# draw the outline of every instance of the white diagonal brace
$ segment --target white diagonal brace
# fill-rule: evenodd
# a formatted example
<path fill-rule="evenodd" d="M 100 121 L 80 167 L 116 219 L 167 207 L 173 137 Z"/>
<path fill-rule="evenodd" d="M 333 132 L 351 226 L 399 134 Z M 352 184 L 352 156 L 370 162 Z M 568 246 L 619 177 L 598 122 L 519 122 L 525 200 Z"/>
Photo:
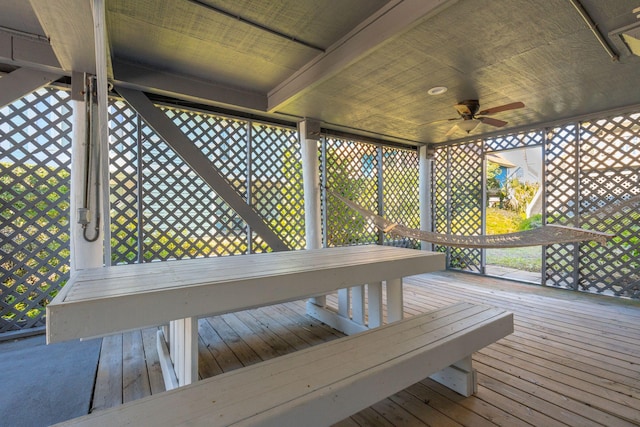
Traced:
<path fill-rule="evenodd" d="M 118 87 L 118 92 L 171 147 L 225 202 L 230 205 L 259 236 L 275 251 L 285 251 L 290 249 L 265 223 L 261 215 L 238 194 L 228 183 L 223 176 L 208 159 L 180 130 L 174 123 L 141 92 L 129 89 Z"/>
<path fill-rule="evenodd" d="M 390 2 L 367 19 L 342 38 L 328 48 L 324 53 L 320 54 L 274 88 L 268 94 L 268 111 L 273 112 L 300 96 L 306 91 L 334 75 L 371 51 L 384 42 L 409 29 L 420 20 L 435 15 L 458 0 L 397 0 Z"/>
<path fill-rule="evenodd" d="M 0 78 L 0 108 L 40 88 L 61 77 L 63 75 L 54 73 L 23 68 L 20 68 Z"/>

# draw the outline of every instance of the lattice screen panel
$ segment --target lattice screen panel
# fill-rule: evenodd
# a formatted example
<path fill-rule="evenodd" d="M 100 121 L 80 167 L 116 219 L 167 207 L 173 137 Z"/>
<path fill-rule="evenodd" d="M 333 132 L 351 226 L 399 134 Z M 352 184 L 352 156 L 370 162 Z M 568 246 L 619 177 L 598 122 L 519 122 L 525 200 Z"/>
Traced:
<path fill-rule="evenodd" d="M 477 141 L 463 145 L 451 146 L 450 151 L 450 169 L 451 173 L 450 180 L 450 230 L 451 234 L 472 235 L 482 234 L 482 183 L 483 165 L 482 141 Z M 450 257 L 450 267 L 469 271 L 480 272 L 481 268 L 482 253 L 480 249 L 460 248 L 451 248 Z"/>
<path fill-rule="evenodd" d="M 432 223 L 435 232 L 446 234 L 450 232 L 450 217 L 449 213 L 450 193 L 450 170 L 449 166 L 450 160 L 449 151 L 449 147 L 443 147 L 435 150 L 433 161 L 432 176 Z M 449 248 L 445 246 L 434 245 L 434 250 L 441 252 L 446 254 L 446 264 L 449 265 L 450 255 Z"/>
<path fill-rule="evenodd" d="M 544 133 L 541 129 L 537 131 L 533 131 L 513 134 L 492 138 L 484 139 L 485 152 L 499 151 L 543 145 L 544 143 Z"/>
<path fill-rule="evenodd" d="M 374 145 L 340 139 L 326 138 L 325 180 L 322 185 L 326 185 L 330 189 L 338 192 L 355 201 L 364 207 L 375 212 L 379 212 L 378 199 L 378 148 Z M 324 214 L 326 219 L 327 247 L 377 243 L 379 239 L 376 228 L 370 224 L 360 215 L 355 213 L 342 203 L 327 194 Z"/>
<path fill-rule="evenodd" d="M 111 265 L 137 263 L 140 259 L 139 228 L 139 195 L 140 187 L 139 178 L 140 160 L 139 151 L 140 147 L 139 142 L 140 119 L 133 109 L 123 102 L 116 100 L 111 100 L 109 107 L 110 155 L 110 197 L 111 219 L 110 227 L 111 231 Z"/>
<path fill-rule="evenodd" d="M 144 261 L 189 258 L 247 253 L 247 232 L 246 223 L 218 196 L 201 179 L 178 155 L 147 126 L 142 125 L 142 158 L 145 166 L 142 171 L 143 181 L 143 226 L 144 232 L 143 249 Z"/>
<path fill-rule="evenodd" d="M 257 123 L 253 123 L 252 127 L 251 190 L 251 203 L 265 219 L 270 227 L 287 245 L 291 249 L 301 249 L 305 247 L 304 201 L 300 147 L 296 130 L 292 129 Z M 265 243 L 258 239 L 252 239 L 252 252 L 265 252 Z"/>
<path fill-rule="evenodd" d="M 569 218 L 573 218 L 578 212 L 578 199 L 577 188 L 579 180 L 578 159 L 579 154 L 578 143 L 577 126 L 570 124 L 565 126 L 555 128 L 548 131 L 545 143 L 545 174 L 546 208 L 544 214 L 546 223 L 553 223 Z M 543 284 L 574 289 L 577 283 L 577 272 L 576 268 L 577 254 L 576 244 L 558 244 L 545 247 L 544 271 Z"/>
<path fill-rule="evenodd" d="M 194 144 L 206 156 L 238 193 L 242 198 L 247 199 L 247 193 L 248 131 L 249 122 L 242 120 L 227 118 L 199 112 L 181 110 L 165 107 L 163 109 L 167 115 Z"/>
<path fill-rule="evenodd" d="M 383 147 L 383 200 L 384 216 L 388 219 L 412 228 L 420 229 L 419 204 L 419 162 L 417 151 Z M 412 239 L 385 234 L 383 244 L 403 247 L 420 248 L 420 241 Z"/>
<path fill-rule="evenodd" d="M 2 244 L 0 254 L 0 333 L 20 330 L 44 325 L 44 308 L 68 279 L 69 269 L 69 203 L 71 128 L 71 109 L 66 92 L 50 89 L 41 89 L 0 109 L 0 178 L 2 206 L 1 215 L 1 228 Z"/>
<path fill-rule="evenodd" d="M 632 197 L 640 195 L 640 114 L 636 113 L 592 121 L 581 125 L 580 166 L 581 171 L 580 186 L 580 215 L 586 214 L 606 205 L 627 200 Z M 640 212 L 636 210 L 622 210 L 605 218 L 591 216 L 584 227 L 616 234 L 605 246 L 591 243 L 583 243 L 579 245 L 579 283 L 580 289 L 598 293 L 602 292 L 636 298 L 640 298 Z"/>

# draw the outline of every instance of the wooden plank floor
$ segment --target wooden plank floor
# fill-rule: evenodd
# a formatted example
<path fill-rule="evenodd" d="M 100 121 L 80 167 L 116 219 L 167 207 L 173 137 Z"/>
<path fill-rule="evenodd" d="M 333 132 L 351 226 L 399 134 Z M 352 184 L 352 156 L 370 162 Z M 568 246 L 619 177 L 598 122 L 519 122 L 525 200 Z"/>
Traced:
<path fill-rule="evenodd" d="M 405 314 L 409 316 L 461 300 L 488 304 L 513 311 L 515 318 L 515 333 L 475 354 L 473 358 L 478 374 L 478 393 L 466 399 L 427 379 L 340 422 L 341 426 L 589 426 L 640 426 L 640 303 L 452 272 L 440 272 L 405 279 Z M 341 334 L 305 315 L 303 301 L 203 319 L 199 322 L 199 352 L 200 376 L 204 378 L 337 338 Z M 151 329 L 104 338 L 93 401 L 93 410 L 98 410 L 162 391 L 164 387 L 155 346 L 155 331 Z M 329 297 L 330 304 L 335 304 L 335 297 Z"/>

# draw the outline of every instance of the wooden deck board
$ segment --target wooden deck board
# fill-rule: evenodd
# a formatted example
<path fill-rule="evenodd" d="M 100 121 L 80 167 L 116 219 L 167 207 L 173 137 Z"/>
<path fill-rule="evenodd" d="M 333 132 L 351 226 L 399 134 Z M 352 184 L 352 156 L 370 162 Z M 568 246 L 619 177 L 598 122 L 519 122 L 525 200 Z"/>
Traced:
<path fill-rule="evenodd" d="M 433 273 L 405 279 L 405 314 L 409 316 L 462 300 L 496 306 L 515 312 L 515 333 L 475 354 L 474 360 L 479 373 L 479 389 L 476 395 L 465 399 L 428 378 L 340 423 L 341 426 L 388 426 L 392 425 L 475 426 L 508 425 L 631 426 L 640 424 L 640 303 L 452 272 Z M 292 302 L 238 313 L 201 319 L 199 323 L 200 377 L 211 376 L 337 338 L 341 334 L 305 315 L 304 302 Z M 135 389 L 135 396 L 159 392 L 162 386 L 151 341 L 155 335 L 154 329 L 144 329 L 141 334 L 130 333 L 104 338 L 92 409 L 97 410 L 118 404 Z M 329 296 L 328 304 L 335 304 L 337 299 Z"/>

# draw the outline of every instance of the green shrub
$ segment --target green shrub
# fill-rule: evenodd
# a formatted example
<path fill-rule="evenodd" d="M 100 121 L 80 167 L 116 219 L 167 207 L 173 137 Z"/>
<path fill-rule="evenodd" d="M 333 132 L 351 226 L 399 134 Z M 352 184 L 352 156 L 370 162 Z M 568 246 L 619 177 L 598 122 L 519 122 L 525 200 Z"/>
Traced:
<path fill-rule="evenodd" d="M 526 218 L 522 220 L 519 226 L 519 230 L 523 231 L 532 229 L 539 228 L 543 225 L 542 222 L 542 214 L 537 214 L 530 217 L 531 218 Z"/>

